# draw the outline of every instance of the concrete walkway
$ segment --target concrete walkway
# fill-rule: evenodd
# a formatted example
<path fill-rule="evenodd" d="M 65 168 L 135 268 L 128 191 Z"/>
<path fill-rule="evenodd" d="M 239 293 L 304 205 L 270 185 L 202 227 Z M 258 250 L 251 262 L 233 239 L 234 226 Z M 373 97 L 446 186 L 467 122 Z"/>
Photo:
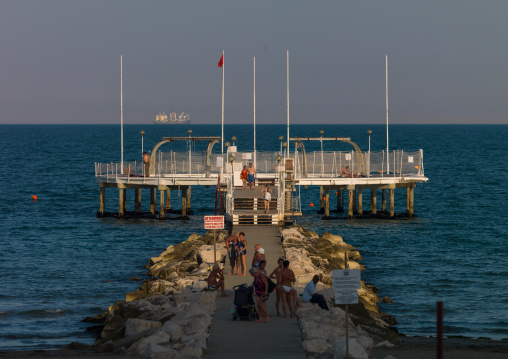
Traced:
<path fill-rule="evenodd" d="M 244 359 L 253 358 L 257 359 L 264 358 L 306 358 L 302 345 L 301 333 L 295 318 L 284 319 L 276 317 L 275 300 L 275 293 L 271 293 L 267 306 L 269 314 L 273 316 L 269 323 L 258 323 L 246 321 L 232 321 L 230 311 L 233 306 L 234 294 L 232 287 L 239 284 L 253 282 L 253 277 L 247 272 L 247 276 L 226 275 L 226 292 L 232 296 L 228 298 L 217 297 L 217 309 L 213 318 L 206 350 L 202 358 L 206 359 L 219 358 L 237 358 Z M 253 246 L 259 243 L 265 250 L 268 275 L 277 265 L 277 261 L 283 254 L 280 238 L 280 233 L 276 226 L 238 226 L 233 228 L 233 232 L 244 232 L 248 247 L 246 261 L 248 272 L 254 253 Z M 223 272 L 228 273 L 232 270 L 227 262 Z"/>

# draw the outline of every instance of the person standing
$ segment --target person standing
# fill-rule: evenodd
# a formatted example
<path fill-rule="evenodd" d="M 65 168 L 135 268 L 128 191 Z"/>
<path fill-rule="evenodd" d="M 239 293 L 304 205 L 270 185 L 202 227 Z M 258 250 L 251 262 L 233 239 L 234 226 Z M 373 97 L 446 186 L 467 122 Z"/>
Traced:
<path fill-rule="evenodd" d="M 241 265 L 242 273 L 240 276 L 246 276 L 246 259 L 247 247 L 247 243 L 245 239 L 245 233 L 240 231 L 237 243 L 235 245 L 237 248 L 237 256 L 238 260 L 237 267 L 239 269 Z"/>
<path fill-rule="evenodd" d="M 244 166 L 240 177 L 242 181 L 244 191 L 246 189 L 246 185 L 248 177 L 248 171 L 246 166 Z"/>
<path fill-rule="evenodd" d="M 249 165 L 249 168 L 247 169 L 248 173 L 248 177 L 247 182 L 249 185 L 251 190 L 254 190 L 255 182 L 255 177 L 257 173 L 255 168 L 251 162 Z"/>
<path fill-rule="evenodd" d="M 255 252 L 252 262 L 252 267 L 259 267 L 259 265 L 260 261 L 265 260 L 264 248 L 261 248 L 260 244 L 256 244 L 254 248 Z"/>
<path fill-rule="evenodd" d="M 236 252 L 236 248 L 235 246 L 237 242 L 238 238 L 238 234 L 236 232 L 229 236 L 225 237 L 226 246 L 228 254 L 230 261 L 231 270 L 230 275 L 234 274 L 237 259 Z"/>
<path fill-rule="evenodd" d="M 329 310 L 325 297 L 323 295 L 316 292 L 316 286 L 319 281 L 319 276 L 315 275 L 313 278 L 306 286 L 303 293 L 303 302 L 306 303 L 310 302 L 311 303 L 317 303 L 322 309 Z"/>
<path fill-rule="evenodd" d="M 269 278 L 272 278 L 276 280 L 276 291 L 275 289 L 276 295 L 276 306 L 277 316 L 281 317 L 280 310 L 280 305 L 281 295 L 280 290 L 282 289 L 280 285 L 278 275 L 280 271 L 282 271 L 283 267 L 283 263 L 284 259 L 279 257 L 278 262 L 278 267 L 276 267 L 270 275 Z"/>
<path fill-rule="evenodd" d="M 146 153 L 148 152 L 143 152 L 143 158 L 142 160 L 144 164 L 144 177 L 149 177 L 150 175 L 150 156 Z"/>
<path fill-rule="evenodd" d="M 267 184 L 261 191 L 262 194 L 264 199 L 265 212 L 263 213 L 268 214 L 269 212 L 269 208 L 271 197 L 272 191 Z"/>

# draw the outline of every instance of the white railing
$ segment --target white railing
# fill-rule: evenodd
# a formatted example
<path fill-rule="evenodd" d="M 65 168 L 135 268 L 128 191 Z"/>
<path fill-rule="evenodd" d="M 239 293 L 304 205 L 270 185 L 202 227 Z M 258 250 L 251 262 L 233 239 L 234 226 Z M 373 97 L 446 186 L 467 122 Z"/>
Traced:
<path fill-rule="evenodd" d="M 423 150 L 408 152 L 401 150 L 389 151 L 388 158 L 385 151 L 369 152 L 364 152 L 360 155 L 355 151 L 332 151 L 324 152 L 318 151 L 308 152 L 305 157 L 299 151 L 291 153 L 290 158 L 294 158 L 294 175 L 296 180 L 307 177 L 323 177 L 327 178 L 348 177 L 424 176 L 423 159 Z M 191 157 L 186 153 L 179 153 L 171 151 L 158 154 L 155 160 L 155 177 L 165 177 L 179 175 L 183 175 L 203 177 L 209 175 L 214 177 L 221 172 L 220 161 L 221 154 L 212 154 L 208 166 L 205 153 L 193 153 Z M 144 171 L 144 163 L 136 161 L 123 162 L 123 171 L 121 163 L 95 163 L 95 177 L 105 177 L 109 179 L 121 177 L 143 177 Z M 275 174 L 276 157 L 280 152 L 257 152 L 257 174 L 264 173 Z M 235 157 L 235 164 L 240 163 L 247 166 L 252 161 L 252 153 L 232 153 Z M 223 157 L 223 165 L 229 165 L 226 152 Z"/>

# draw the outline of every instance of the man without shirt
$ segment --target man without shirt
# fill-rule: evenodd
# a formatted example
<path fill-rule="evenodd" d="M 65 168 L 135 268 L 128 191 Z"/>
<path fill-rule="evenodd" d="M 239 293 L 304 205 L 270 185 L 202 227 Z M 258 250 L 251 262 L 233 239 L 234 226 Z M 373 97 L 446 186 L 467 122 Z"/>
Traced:
<path fill-rule="evenodd" d="M 255 181 L 255 177 L 257 173 L 255 168 L 251 162 L 247 170 L 248 172 L 248 176 L 247 183 L 248 183 L 251 190 L 254 190 Z"/>
<path fill-rule="evenodd" d="M 208 290 L 213 291 L 217 291 L 220 286 L 221 292 L 221 297 L 229 297 L 229 295 L 225 293 L 224 287 L 225 285 L 225 279 L 222 271 L 217 263 L 213 265 L 213 269 L 209 276 L 207 280 L 208 288 Z"/>

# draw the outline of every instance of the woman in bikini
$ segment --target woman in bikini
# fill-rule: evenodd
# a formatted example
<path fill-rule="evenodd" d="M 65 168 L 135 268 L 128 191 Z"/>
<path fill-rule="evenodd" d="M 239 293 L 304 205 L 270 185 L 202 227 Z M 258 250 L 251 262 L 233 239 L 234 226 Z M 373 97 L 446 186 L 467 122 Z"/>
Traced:
<path fill-rule="evenodd" d="M 280 291 L 283 290 L 278 280 L 278 276 L 279 272 L 283 270 L 283 264 L 284 260 L 280 257 L 278 260 L 278 267 L 275 268 L 270 275 L 269 278 L 272 278 L 276 280 L 276 291 L 275 289 L 276 295 L 276 304 L 277 316 L 281 317 L 280 310 L 280 305 L 281 295 Z"/>
<path fill-rule="evenodd" d="M 237 242 L 235 245 L 236 247 L 237 256 L 238 260 L 237 265 L 237 276 L 241 265 L 242 273 L 240 276 L 246 276 L 246 264 L 247 244 L 245 238 L 245 234 L 244 232 L 240 232 Z"/>
<path fill-rule="evenodd" d="M 285 319 L 287 314 L 286 307 L 286 302 L 288 306 L 291 314 L 291 318 L 294 318 L 294 311 L 295 310 L 300 307 L 296 303 L 296 298 L 297 292 L 292 288 L 292 284 L 297 281 L 293 271 L 289 269 L 289 261 L 285 260 L 283 263 L 283 269 L 279 273 L 277 277 L 277 282 L 280 283 L 282 289 L 280 293 L 283 309 Z M 293 311 L 293 304 L 294 302 L 294 309 Z"/>
<path fill-rule="evenodd" d="M 229 236 L 225 237 L 225 239 L 228 255 L 230 260 L 231 272 L 227 274 L 234 274 L 234 271 L 236 264 L 237 259 L 236 254 L 236 249 L 235 245 L 237 242 L 238 238 L 238 234 L 236 232 Z"/>

